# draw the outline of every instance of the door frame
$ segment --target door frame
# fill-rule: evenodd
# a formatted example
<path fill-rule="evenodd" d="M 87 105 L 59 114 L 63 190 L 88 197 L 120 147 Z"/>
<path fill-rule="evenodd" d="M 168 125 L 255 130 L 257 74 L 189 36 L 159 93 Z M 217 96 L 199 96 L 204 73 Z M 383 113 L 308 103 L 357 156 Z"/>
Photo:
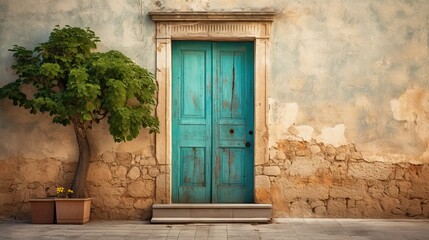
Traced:
<path fill-rule="evenodd" d="M 255 143 L 254 150 L 254 163 L 255 167 L 268 162 L 268 95 L 270 48 L 271 25 L 276 13 L 272 12 L 242 12 L 149 12 L 150 17 L 156 24 L 156 80 L 158 84 L 158 101 L 156 113 L 160 123 L 159 132 L 156 136 L 155 150 L 157 162 L 161 167 L 161 174 L 157 176 L 155 186 L 156 190 L 155 203 L 171 203 L 171 170 L 172 157 L 171 144 L 172 133 L 171 124 L 171 104 L 172 52 L 172 40 L 195 40 L 218 41 L 254 41 L 254 139 Z M 257 195 L 258 187 L 264 185 L 255 175 L 254 190 L 254 203 L 262 203 Z"/>

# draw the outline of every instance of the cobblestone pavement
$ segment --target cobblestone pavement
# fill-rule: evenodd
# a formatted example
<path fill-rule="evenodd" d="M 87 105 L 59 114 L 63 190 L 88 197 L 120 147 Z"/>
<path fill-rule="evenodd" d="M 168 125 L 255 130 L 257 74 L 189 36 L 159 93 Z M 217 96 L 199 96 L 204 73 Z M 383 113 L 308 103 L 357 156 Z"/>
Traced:
<path fill-rule="evenodd" d="M 21 221 L 0 221 L 0 240 L 19 239 L 74 239 L 98 239 L 102 240 L 119 239 L 134 239 L 138 240 L 155 239 L 212 239 L 221 240 L 226 239 L 230 240 L 241 239 L 245 240 L 258 239 L 274 239 L 307 240 L 313 239 L 348 240 L 429 240 L 429 219 L 413 220 L 406 220 L 402 219 L 390 220 L 358 219 L 321 219 L 284 218 L 276 219 L 270 224 L 176 224 L 172 225 L 162 224 L 152 224 L 141 221 L 92 221 L 84 225 L 39 225 Z"/>

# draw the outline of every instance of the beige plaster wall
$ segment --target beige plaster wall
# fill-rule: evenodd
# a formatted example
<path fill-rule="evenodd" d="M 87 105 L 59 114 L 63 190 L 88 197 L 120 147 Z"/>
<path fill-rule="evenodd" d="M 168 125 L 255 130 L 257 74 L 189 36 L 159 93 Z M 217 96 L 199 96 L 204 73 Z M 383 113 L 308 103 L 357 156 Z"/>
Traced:
<path fill-rule="evenodd" d="M 154 24 L 147 15 L 148 11 L 161 10 L 229 11 L 236 10 L 274 10 L 280 12 L 273 23 L 271 47 L 271 67 L 269 87 L 269 147 L 272 152 L 281 149 L 285 142 L 315 143 L 321 145 L 331 145 L 336 148 L 352 144 L 362 156 L 360 160 L 372 167 L 382 164 L 403 164 L 407 166 L 426 167 L 429 162 L 429 74 L 428 42 L 429 28 L 429 5 L 426 1 L 388 0 L 384 1 L 358 0 L 297 1 L 293 0 L 238 1 L 216 0 L 130 0 L 126 1 L 106 0 L 75 0 L 65 1 L 43 0 L 0 1 L 0 86 L 15 79 L 11 70 L 12 58 L 7 49 L 17 44 L 31 48 L 36 43 L 46 41 L 49 33 L 56 24 L 86 27 L 90 26 L 102 40 L 99 51 L 114 49 L 120 50 L 141 65 L 155 72 L 155 39 Z M 51 124 L 49 116 L 29 115 L 26 111 L 12 107 L 7 99 L 0 103 L 0 158 L 2 171 L 0 179 L 0 216 L 21 218 L 28 217 L 27 198 L 46 196 L 55 182 L 65 184 L 69 178 L 77 157 L 72 128 Z M 135 181 L 156 181 L 157 175 L 144 180 L 143 175 L 153 167 L 135 160 L 136 156 L 153 159 L 155 144 L 154 137 L 144 132 L 135 141 L 115 144 L 107 132 L 107 125 L 101 124 L 91 132 L 93 164 L 105 164 L 113 178 L 106 180 L 111 185 L 125 184 L 123 192 L 112 193 L 116 199 L 128 198 L 127 186 Z M 109 216 L 104 214 L 113 204 L 98 202 L 99 218 L 122 218 L 128 214 L 137 218 L 146 215 L 131 207 L 139 201 L 154 201 L 156 190 L 148 194 L 129 199 L 125 208 L 115 215 Z M 114 154 L 133 154 L 134 163 L 125 166 L 126 175 L 114 175 L 116 165 L 104 162 L 102 156 L 107 152 Z M 34 164 L 49 162 L 53 169 L 41 179 L 44 168 L 35 168 Z M 136 169 L 132 178 L 126 176 L 135 165 L 142 175 L 134 179 Z M 159 174 L 169 171 L 155 161 Z M 421 197 L 422 209 L 429 196 L 425 192 Z M 22 208 L 6 212 L 9 206 L 20 204 Z M 269 161 L 259 167 L 275 165 L 271 156 Z M 290 172 L 286 169 L 280 173 L 289 176 Z M 102 196 L 102 192 L 91 191 L 97 196 Z M 421 181 L 416 181 L 411 184 L 426 184 Z M 419 176 L 427 175 L 426 169 Z M 363 177 L 363 181 L 371 180 Z"/>
<path fill-rule="evenodd" d="M 270 96 L 272 104 L 270 134 L 271 147 L 280 139 L 301 139 L 307 141 L 311 139 L 336 146 L 353 142 L 369 161 L 428 163 L 428 84 L 428 5 L 426 1 L 390 1 L 338 1 L 311 2 L 288 1 L 283 7 L 273 29 L 274 36 L 272 49 L 281 49 L 281 51 L 273 51 L 272 76 Z"/>

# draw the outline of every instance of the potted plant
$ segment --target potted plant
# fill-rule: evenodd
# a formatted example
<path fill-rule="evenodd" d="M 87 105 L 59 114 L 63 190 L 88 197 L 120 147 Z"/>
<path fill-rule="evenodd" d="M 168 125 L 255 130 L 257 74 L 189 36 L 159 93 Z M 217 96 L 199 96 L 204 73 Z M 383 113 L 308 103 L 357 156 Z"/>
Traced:
<path fill-rule="evenodd" d="M 57 187 L 57 198 L 54 199 L 55 203 L 56 223 L 63 224 L 84 224 L 88 222 L 90 218 L 90 210 L 91 202 L 92 198 L 71 198 L 72 193 L 73 195 L 73 190 L 69 189 L 65 190 L 65 187 Z"/>
<path fill-rule="evenodd" d="M 128 141 L 136 138 L 142 128 L 148 128 L 150 133 L 158 132 L 158 120 L 153 113 L 156 101 L 156 84 L 152 73 L 134 63 L 133 61 L 121 53 L 113 50 L 103 53 L 93 51 L 96 47 L 96 43 L 100 41 L 93 31 L 88 28 L 71 27 L 66 25 L 62 28 L 56 26 L 51 33 L 48 41 L 38 45 L 32 50 L 16 45 L 11 49 L 15 62 L 12 66 L 17 75 L 17 80 L 0 88 L 0 99 L 9 98 L 15 105 L 29 109 L 31 114 L 42 113 L 47 113 L 52 116 L 53 123 L 58 123 L 65 126 L 69 125 L 73 127 L 79 151 L 76 169 L 73 180 L 68 189 L 72 189 L 71 198 L 85 198 L 86 180 L 90 162 L 91 150 L 87 135 L 92 126 L 107 117 L 110 132 L 115 142 Z"/>

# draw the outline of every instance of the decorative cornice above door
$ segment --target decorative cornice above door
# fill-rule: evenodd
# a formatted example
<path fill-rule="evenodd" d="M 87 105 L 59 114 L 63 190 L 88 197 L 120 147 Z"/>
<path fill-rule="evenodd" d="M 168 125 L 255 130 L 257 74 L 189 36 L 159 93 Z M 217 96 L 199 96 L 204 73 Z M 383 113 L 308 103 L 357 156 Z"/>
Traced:
<path fill-rule="evenodd" d="M 269 38 L 271 33 L 271 24 L 276 14 L 275 12 L 254 12 L 241 12 L 150 12 L 149 14 L 153 21 L 157 22 L 157 39 L 164 38 L 183 39 L 189 37 L 218 39 L 231 38 L 249 39 L 262 38 Z"/>
<path fill-rule="evenodd" d="M 174 22 L 195 21 L 208 21 L 212 22 L 217 21 L 226 21 L 241 22 L 245 21 L 250 22 L 272 22 L 277 12 L 267 11 L 243 11 L 221 12 L 183 11 L 171 11 L 167 12 L 159 11 L 154 11 L 149 13 L 153 21 L 157 22 L 162 21 Z"/>

